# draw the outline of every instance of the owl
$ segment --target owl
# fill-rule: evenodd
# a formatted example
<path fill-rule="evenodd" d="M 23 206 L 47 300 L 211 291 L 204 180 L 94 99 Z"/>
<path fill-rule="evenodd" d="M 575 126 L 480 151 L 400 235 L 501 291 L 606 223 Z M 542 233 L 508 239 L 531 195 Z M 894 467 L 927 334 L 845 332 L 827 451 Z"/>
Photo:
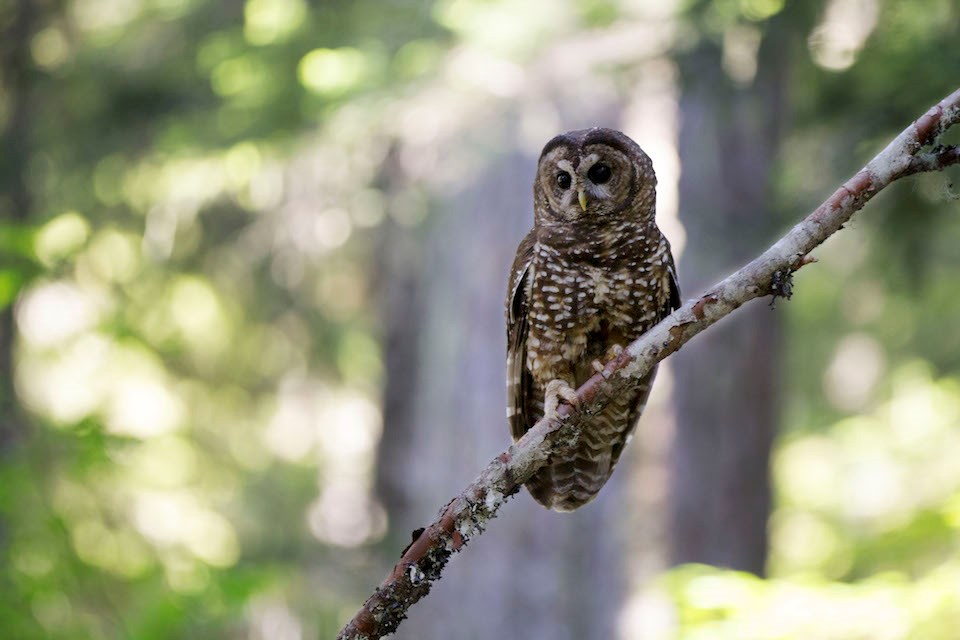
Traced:
<path fill-rule="evenodd" d="M 628 344 L 681 305 L 671 247 L 655 223 L 655 175 L 650 158 L 626 134 L 606 128 L 593 128 L 560 134 L 547 143 L 540 156 L 534 186 L 534 227 L 520 243 L 510 274 L 506 305 L 507 327 L 507 418 L 515 441 L 542 417 L 555 415 L 561 400 L 576 404 L 575 390 Z M 554 457 L 525 484 L 536 501 L 555 511 L 571 511 L 591 501 L 608 480 L 644 408 L 655 374 L 655 368 L 635 387 L 612 399 L 600 412 L 584 417 L 582 434 L 574 451 Z"/>

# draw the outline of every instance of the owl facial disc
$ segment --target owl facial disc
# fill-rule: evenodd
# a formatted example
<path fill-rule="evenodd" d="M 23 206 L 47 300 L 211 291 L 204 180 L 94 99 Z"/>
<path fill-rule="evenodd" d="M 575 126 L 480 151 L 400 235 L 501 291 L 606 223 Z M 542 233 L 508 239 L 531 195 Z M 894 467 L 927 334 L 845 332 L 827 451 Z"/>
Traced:
<path fill-rule="evenodd" d="M 561 134 L 546 144 L 540 158 L 535 190 L 543 205 L 539 219 L 545 224 L 552 220 L 554 224 L 586 223 L 607 224 L 616 216 L 635 220 L 651 212 L 656 181 L 649 158 L 631 139 L 619 132 L 597 128 Z"/>

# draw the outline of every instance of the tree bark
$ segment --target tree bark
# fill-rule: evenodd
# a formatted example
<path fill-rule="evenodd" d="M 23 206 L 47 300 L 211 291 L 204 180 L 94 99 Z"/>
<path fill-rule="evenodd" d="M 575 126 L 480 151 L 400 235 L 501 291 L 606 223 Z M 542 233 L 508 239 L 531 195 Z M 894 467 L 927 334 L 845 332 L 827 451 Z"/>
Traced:
<path fill-rule="evenodd" d="M 0 58 L 3 62 L 5 85 L 10 107 L 9 118 L 0 137 L 0 208 L 0 215 L 15 225 L 27 221 L 33 204 L 27 181 L 27 167 L 30 156 L 30 91 L 33 69 L 30 57 L 30 42 L 34 31 L 35 9 L 31 0 L 18 0 L 14 9 L 14 17 L 2 35 L 3 41 L 0 45 Z M 15 317 L 12 302 L 0 310 L 0 457 L 6 452 L 23 430 L 22 418 L 15 392 L 14 375 Z"/>
<path fill-rule="evenodd" d="M 763 574 L 767 548 L 767 520 L 770 508 L 769 454 L 780 415 L 779 379 L 781 346 L 781 316 L 758 304 L 725 322 L 674 359 L 675 437 L 670 456 L 669 542 L 671 563 L 699 562 Z M 749 86 L 740 87 L 724 72 L 721 47 L 705 42 L 680 60 L 681 80 L 679 150 L 682 166 L 679 188 L 679 211 L 688 239 L 680 264 L 682 291 L 697 291 L 745 260 L 773 236 L 780 223 L 771 207 L 772 171 L 780 146 L 787 81 L 787 37 L 777 25 L 770 25 L 759 50 L 757 74 Z"/>
<path fill-rule="evenodd" d="M 378 185 L 390 205 L 387 218 L 380 227 L 377 244 L 374 287 L 381 319 L 385 374 L 382 404 L 384 427 L 378 446 L 376 472 L 376 493 L 392 520 L 395 515 L 409 513 L 417 500 L 407 481 L 410 466 L 416 455 L 416 399 L 419 393 L 421 332 L 424 320 L 424 282 L 420 268 L 422 263 L 418 238 L 415 230 L 398 223 L 392 210 L 405 179 L 398 157 L 399 149 L 395 143 L 381 167 Z"/>

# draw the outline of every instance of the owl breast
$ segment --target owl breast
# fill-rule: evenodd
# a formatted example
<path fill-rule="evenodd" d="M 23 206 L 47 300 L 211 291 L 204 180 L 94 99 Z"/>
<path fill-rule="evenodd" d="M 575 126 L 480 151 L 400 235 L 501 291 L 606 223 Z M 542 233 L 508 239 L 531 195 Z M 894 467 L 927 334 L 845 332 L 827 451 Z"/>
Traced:
<path fill-rule="evenodd" d="M 534 379 L 539 387 L 556 378 L 563 378 L 575 386 L 582 384 L 593 372 L 588 366 L 593 359 L 604 357 L 608 349 L 615 344 L 624 346 L 655 324 L 669 294 L 666 268 L 660 267 L 665 248 L 640 246 L 636 252 L 617 255 L 602 266 L 585 262 L 545 245 L 535 247 L 529 298 L 530 310 L 527 360 Z"/>
<path fill-rule="evenodd" d="M 577 388 L 595 373 L 591 362 L 610 358 L 613 345 L 625 346 L 659 321 L 671 304 L 671 259 L 667 242 L 656 231 L 633 242 L 622 243 L 618 250 L 601 255 L 603 247 L 590 252 L 555 249 L 544 243 L 535 244 L 526 295 L 529 304 L 526 361 L 530 379 L 520 416 L 534 421 L 544 414 L 544 395 L 551 381 L 560 379 Z M 573 510 L 592 500 L 610 476 L 645 404 L 655 372 L 651 371 L 636 388 L 614 398 L 600 411 L 582 423 L 581 439 L 575 452 L 556 456 L 526 483 L 537 502 L 559 511 Z"/>

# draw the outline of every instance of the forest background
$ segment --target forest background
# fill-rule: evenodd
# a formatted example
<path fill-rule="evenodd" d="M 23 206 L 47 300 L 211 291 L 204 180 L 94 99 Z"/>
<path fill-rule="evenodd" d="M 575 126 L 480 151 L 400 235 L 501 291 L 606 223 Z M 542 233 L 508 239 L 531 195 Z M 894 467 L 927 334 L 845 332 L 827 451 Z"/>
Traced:
<path fill-rule="evenodd" d="M 908 123 L 957 86 L 960 75 L 960 6 L 951 0 L 688 0 L 536 0 L 344 1 L 266 0 L 5 0 L 0 12 L 0 629 L 15 638 L 328 638 L 336 634 L 420 527 L 510 441 L 504 417 L 504 287 L 514 247 L 532 223 L 531 185 L 538 151 L 557 132 L 596 124 L 620 128 L 644 146 L 658 172 L 658 218 L 677 255 L 685 299 L 747 260 L 828 195 Z M 872 202 L 796 276 L 793 299 L 752 304 L 700 336 L 662 367 L 653 399 L 617 476 L 595 503 L 573 514 L 550 514 L 521 493 L 446 573 L 398 632 L 397 638 L 953 638 L 960 607 L 960 301 L 960 231 L 953 171 L 903 180 Z"/>

